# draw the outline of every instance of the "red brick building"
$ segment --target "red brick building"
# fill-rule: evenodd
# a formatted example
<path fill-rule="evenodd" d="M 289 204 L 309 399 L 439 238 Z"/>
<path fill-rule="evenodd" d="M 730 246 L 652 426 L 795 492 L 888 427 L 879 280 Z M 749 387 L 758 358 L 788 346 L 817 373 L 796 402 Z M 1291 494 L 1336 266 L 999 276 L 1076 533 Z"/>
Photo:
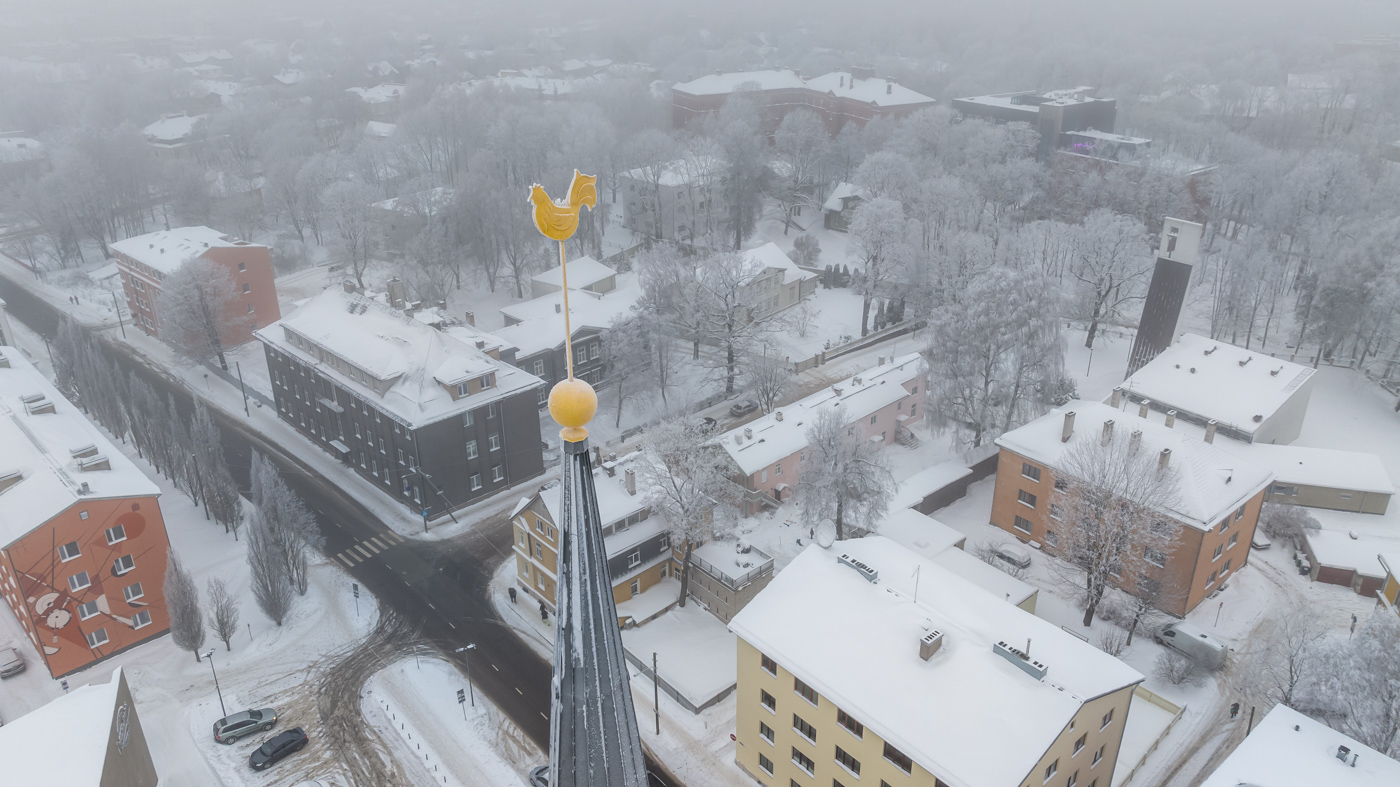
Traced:
<path fill-rule="evenodd" d="M 20 623 L 38 656 L 56 679 L 167 632 L 170 624 L 162 591 L 169 544 L 158 499 L 160 489 L 13 348 L 0 348 L 0 507 L 0 596 Z"/>
<path fill-rule="evenodd" d="M 765 133 L 772 134 L 788 112 L 802 107 L 820 114 L 833 136 L 849 121 L 862 125 L 876 117 L 899 118 L 935 104 L 935 100 L 898 84 L 893 78 L 877 78 L 872 68 L 853 67 L 850 72 L 834 72 L 807 80 L 793 70 L 776 70 L 712 74 L 673 86 L 673 123 L 675 128 L 684 128 L 720 111 L 731 94 L 740 90 L 755 90 L 762 96 L 765 110 L 762 127 Z"/>
<path fill-rule="evenodd" d="M 217 263 L 228 271 L 236 289 L 220 339 L 227 348 L 240 345 L 252 340 L 252 331 L 281 319 L 268 247 L 236 239 L 207 227 L 197 226 L 149 233 L 112 244 L 133 322 L 148 334 L 161 338 L 161 323 L 158 303 L 163 281 L 190 260 L 202 257 Z"/>

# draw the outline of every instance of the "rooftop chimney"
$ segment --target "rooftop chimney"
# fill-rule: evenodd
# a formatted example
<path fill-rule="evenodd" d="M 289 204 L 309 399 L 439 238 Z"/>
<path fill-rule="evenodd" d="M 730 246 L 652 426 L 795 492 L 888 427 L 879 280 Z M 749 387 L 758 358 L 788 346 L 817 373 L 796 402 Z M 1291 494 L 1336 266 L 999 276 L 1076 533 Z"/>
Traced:
<path fill-rule="evenodd" d="M 747 439 L 752 439 L 753 432 L 751 427 L 744 427 L 744 437 Z"/>
<path fill-rule="evenodd" d="M 1115 387 L 1112 392 L 1110 404 L 1115 409 L 1121 406 L 1123 395 L 1123 389 L 1120 387 Z"/>
<path fill-rule="evenodd" d="M 86 495 L 91 494 L 91 491 L 89 483 L 84 481 L 79 484 L 79 495 Z"/>
<path fill-rule="evenodd" d="M 1138 414 L 1140 418 L 1147 418 L 1150 410 L 1151 401 L 1144 399 L 1139 405 L 1139 410 Z"/>
<path fill-rule="evenodd" d="M 342 282 L 343 290 L 347 293 L 353 293 L 356 288 L 355 282 L 351 280 L 347 279 Z"/>
<path fill-rule="evenodd" d="M 1105 445 L 1112 439 L 1115 420 L 1109 419 L 1104 422 L 1103 427 L 1102 440 Z"/>
<path fill-rule="evenodd" d="M 475 316 L 473 310 L 466 310 L 464 315 L 466 323 L 471 326 L 475 326 Z"/>
<path fill-rule="evenodd" d="M 1170 460 L 1171 452 L 1171 448 L 1163 448 L 1159 455 L 1159 464 L 1158 466 L 1159 472 L 1164 472 L 1168 469 Z"/>
<path fill-rule="evenodd" d="M 1142 430 L 1134 430 L 1130 436 L 1129 447 L 1130 453 L 1134 453 L 1140 448 L 1142 437 Z"/>
<path fill-rule="evenodd" d="M 1217 429 L 1217 421 L 1213 419 L 1208 421 L 1205 433 L 1205 442 L 1213 444 L 1213 442 Z"/>
<path fill-rule="evenodd" d="M 928 661 L 930 657 L 940 649 L 943 643 L 943 632 L 936 630 L 931 630 L 920 639 L 919 655 L 922 660 Z"/>
<path fill-rule="evenodd" d="M 776 421 L 781 422 L 783 419 L 783 415 L 782 411 L 775 411 L 774 416 Z"/>
<path fill-rule="evenodd" d="M 892 87 L 893 83 L 891 82 L 887 82 L 886 88 L 887 87 L 886 93 L 887 91 L 887 95 L 892 94 Z"/>
<path fill-rule="evenodd" d="M 556 313 L 562 313 L 562 307 L 560 303 L 555 303 L 554 305 L 554 309 Z"/>
<path fill-rule="evenodd" d="M 1166 416 L 1165 425 L 1168 429 L 1173 428 L 1175 423 L 1177 412 L 1176 410 L 1168 410 Z"/>
<path fill-rule="evenodd" d="M 1076 414 L 1073 410 L 1065 413 L 1061 441 L 1067 443 L 1073 433 L 1073 427 Z"/>
<path fill-rule="evenodd" d="M 636 474 L 634 470 L 629 468 L 625 471 L 624 476 L 625 488 L 629 495 L 636 496 Z"/>

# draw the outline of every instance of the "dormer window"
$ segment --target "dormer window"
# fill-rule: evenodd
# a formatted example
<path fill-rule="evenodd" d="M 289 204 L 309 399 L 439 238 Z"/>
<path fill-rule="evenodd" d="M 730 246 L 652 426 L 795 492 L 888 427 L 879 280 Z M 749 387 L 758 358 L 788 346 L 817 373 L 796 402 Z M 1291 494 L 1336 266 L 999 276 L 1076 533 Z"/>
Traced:
<path fill-rule="evenodd" d="M 469 392 L 468 387 L 468 383 L 464 382 L 457 385 L 456 387 L 458 396 L 461 397 L 467 396 Z"/>
<path fill-rule="evenodd" d="M 488 389 L 492 387 L 492 375 L 488 374 L 483 376 L 478 380 L 480 389 Z"/>

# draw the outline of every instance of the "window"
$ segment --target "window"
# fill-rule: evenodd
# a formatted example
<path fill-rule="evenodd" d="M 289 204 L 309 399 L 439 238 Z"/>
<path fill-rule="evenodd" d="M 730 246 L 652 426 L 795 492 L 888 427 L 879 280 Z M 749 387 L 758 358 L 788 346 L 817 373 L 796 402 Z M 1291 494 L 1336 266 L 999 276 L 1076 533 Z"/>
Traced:
<path fill-rule="evenodd" d="M 106 540 L 109 545 L 113 545 L 127 539 L 123 525 L 118 525 L 105 531 Z"/>
<path fill-rule="evenodd" d="M 1041 469 L 1028 463 L 1023 462 L 1023 464 L 1021 472 L 1024 477 L 1039 482 L 1041 479 Z"/>
<path fill-rule="evenodd" d="M 852 717 L 842 710 L 838 709 L 837 714 L 837 722 L 841 725 L 857 738 L 863 738 L 863 725 Z"/>
<path fill-rule="evenodd" d="M 1102 718 L 1101 726 L 1101 730 L 1105 728 L 1112 722 L 1114 710 L 1110 709 Z"/>
<path fill-rule="evenodd" d="M 640 565 L 641 559 L 640 550 L 633 552 L 627 556 L 627 565 L 629 569 Z"/>
<path fill-rule="evenodd" d="M 1049 765 L 1045 769 L 1044 781 L 1047 781 L 1055 775 L 1058 771 L 1058 760 L 1055 760 Z"/>
<path fill-rule="evenodd" d="M 818 705 L 818 698 L 815 690 L 800 680 L 794 677 L 794 691 L 805 699 L 810 703 L 814 705 Z"/>
<path fill-rule="evenodd" d="M 86 620 L 100 613 L 97 602 L 95 600 L 78 605 L 78 611 L 80 620 Z"/>
<path fill-rule="evenodd" d="M 472 474 L 469 479 L 470 485 L 470 489 L 473 491 L 480 490 L 482 486 L 480 474 Z"/>
<path fill-rule="evenodd" d="M 502 465 L 497 465 L 492 468 L 492 474 L 493 482 L 501 482 L 504 478 L 504 471 Z"/>
<path fill-rule="evenodd" d="M 766 773 L 771 776 L 773 773 L 773 762 L 767 757 L 760 753 L 758 757 L 758 763 L 760 768 Z"/>
<path fill-rule="evenodd" d="M 463 415 L 463 425 L 469 427 L 474 425 L 474 415 L 472 411 L 469 411 Z"/>
<path fill-rule="evenodd" d="M 901 769 L 905 774 L 912 774 L 912 760 L 887 742 L 884 745 L 884 758 Z"/>
<path fill-rule="evenodd" d="M 792 747 L 792 762 L 810 776 L 814 774 L 814 764 L 813 760 L 795 747 Z"/>
<path fill-rule="evenodd" d="M 1228 574 L 1231 569 L 1231 564 L 1232 560 L 1226 560 L 1222 567 L 1221 572 L 1222 577 L 1226 574 Z"/>
<path fill-rule="evenodd" d="M 466 443 L 466 455 L 467 459 L 474 459 L 478 457 L 477 440 L 471 440 Z"/>
<path fill-rule="evenodd" d="M 537 390 L 537 405 L 543 405 L 547 403 L 549 391 L 542 387 Z"/>
<path fill-rule="evenodd" d="M 89 512 L 85 510 L 80 512 L 80 520 L 87 520 L 89 517 Z"/>
<path fill-rule="evenodd" d="M 1233 533 L 1228 542 L 1227 548 L 1233 548 L 1237 542 L 1239 533 Z"/>
<path fill-rule="evenodd" d="M 1062 519 L 1063 515 L 1063 510 L 1061 506 L 1051 503 L 1049 506 L 1049 515 L 1055 519 Z"/>
<path fill-rule="evenodd" d="M 89 574 L 85 571 L 69 576 L 68 583 L 71 592 L 77 593 L 91 585 Z"/>
<path fill-rule="evenodd" d="M 385 444 L 383 438 L 378 438 L 378 447 L 381 454 L 386 454 Z"/>
<path fill-rule="evenodd" d="M 876 424 L 878 416 L 878 414 L 875 414 L 870 417 L 870 424 Z"/>
<path fill-rule="evenodd" d="M 1159 567 L 1165 567 L 1166 557 L 1162 552 L 1147 546 L 1144 550 L 1144 558 L 1149 562 Z"/>
<path fill-rule="evenodd" d="M 1218 571 L 1213 571 L 1209 576 L 1205 585 L 1206 589 L 1210 587 L 1217 581 Z"/>
<path fill-rule="evenodd" d="M 853 757 L 838 746 L 835 749 L 835 760 L 853 774 L 859 776 L 861 767 L 860 762 Z"/>
<path fill-rule="evenodd" d="M 470 391 L 467 383 L 459 383 L 456 387 L 457 397 L 463 397 L 469 395 Z"/>
<path fill-rule="evenodd" d="M 544 361 L 541 359 L 536 359 L 533 363 L 533 374 L 536 376 L 542 376 L 544 373 Z"/>
<path fill-rule="evenodd" d="M 119 576 L 130 571 L 134 568 L 134 558 L 130 555 L 124 555 L 113 562 L 113 573 Z"/>
<path fill-rule="evenodd" d="M 65 562 L 80 556 L 81 554 L 79 546 L 77 542 L 73 541 L 59 547 L 58 553 L 61 560 Z"/>
<path fill-rule="evenodd" d="M 109 639 L 104 627 L 96 630 L 87 634 L 86 638 L 90 648 L 96 648 L 107 643 Z"/>
<path fill-rule="evenodd" d="M 1078 771 L 1074 771 L 1068 778 L 1066 782 L 1066 787 L 1076 787 L 1077 781 Z"/>
<path fill-rule="evenodd" d="M 404 453 L 402 449 L 397 449 L 398 462 L 401 466 L 405 464 L 405 457 Z"/>
<path fill-rule="evenodd" d="M 816 740 L 816 732 L 815 728 L 799 716 L 794 713 L 793 720 L 793 729 L 809 741 L 815 744 Z"/>
<path fill-rule="evenodd" d="M 1095 753 L 1091 766 L 1096 766 L 1103 758 L 1106 746 L 1105 744 L 1099 747 L 1099 748 Z"/>
<path fill-rule="evenodd" d="M 574 351 L 574 364 L 581 364 L 588 360 L 586 348 L 579 348 Z"/>
<path fill-rule="evenodd" d="M 598 342 L 592 342 L 589 347 L 589 355 L 590 359 L 598 359 L 600 356 L 600 346 Z"/>
<path fill-rule="evenodd" d="M 499 450 L 501 446 L 499 435 L 498 433 L 493 433 L 488 436 L 488 443 L 491 451 Z"/>
<path fill-rule="evenodd" d="M 761 656 L 761 667 L 772 676 L 776 676 L 777 670 L 776 662 L 768 656 L 760 654 Z"/>
<path fill-rule="evenodd" d="M 760 700 L 762 705 L 771 712 L 775 711 L 776 702 L 774 697 L 766 691 L 762 690 L 760 692 Z"/>
<path fill-rule="evenodd" d="M 1213 553 L 1212 561 L 1217 560 L 1222 556 L 1224 547 L 1223 545 L 1217 545 Z"/>
<path fill-rule="evenodd" d="M 782 467 L 781 462 L 775 464 L 775 475 L 782 476 Z"/>
<path fill-rule="evenodd" d="M 1068 488 L 1068 482 L 1062 479 L 1057 479 L 1054 483 L 1054 488 L 1059 491 L 1066 491 Z"/>
<path fill-rule="evenodd" d="M 774 740 L 774 733 L 771 727 L 760 720 L 759 725 L 760 729 L 759 730 L 760 737 L 769 743 L 772 744 Z"/>
<path fill-rule="evenodd" d="M 241 272 L 245 272 L 246 270 L 246 264 L 242 262 L 238 263 L 238 271 Z"/>
<path fill-rule="evenodd" d="M 242 292 L 245 294 L 250 293 L 250 284 L 244 283 L 242 286 Z"/>
<path fill-rule="evenodd" d="M 1046 530 L 1044 536 L 1044 542 L 1050 546 L 1057 546 L 1058 542 L 1058 535 L 1052 531 Z"/>
<path fill-rule="evenodd" d="M 139 629 L 150 624 L 151 620 L 150 612 L 146 610 L 141 610 L 134 615 L 132 619 L 134 629 Z"/>
<path fill-rule="evenodd" d="M 123 595 L 127 602 L 131 602 L 139 599 L 144 596 L 144 591 L 141 583 L 138 582 L 123 588 Z"/>
<path fill-rule="evenodd" d="M 497 405 L 496 403 L 490 403 L 487 408 L 487 418 L 494 418 L 498 415 Z"/>
<path fill-rule="evenodd" d="M 635 596 L 641 593 L 640 580 L 638 579 L 633 579 L 630 584 L 630 588 L 631 595 Z"/>
<path fill-rule="evenodd" d="M 1239 521 L 1245 514 L 1246 507 L 1247 506 L 1243 505 L 1234 512 L 1233 521 Z"/>
<path fill-rule="evenodd" d="M 1018 490 L 1018 501 L 1023 504 L 1031 508 L 1036 508 L 1037 496 L 1024 490 Z"/>
<path fill-rule="evenodd" d="M 1018 515 L 1014 517 L 1014 528 L 1029 534 L 1032 530 L 1032 523 L 1028 520 Z"/>
<path fill-rule="evenodd" d="M 1073 756 L 1077 755 L 1080 751 L 1084 749 L 1086 745 L 1087 733 L 1082 735 L 1075 741 L 1073 749 Z"/>
<path fill-rule="evenodd" d="M 253 304 L 251 304 L 251 303 L 247 305 L 247 313 L 252 314 L 255 310 Z"/>

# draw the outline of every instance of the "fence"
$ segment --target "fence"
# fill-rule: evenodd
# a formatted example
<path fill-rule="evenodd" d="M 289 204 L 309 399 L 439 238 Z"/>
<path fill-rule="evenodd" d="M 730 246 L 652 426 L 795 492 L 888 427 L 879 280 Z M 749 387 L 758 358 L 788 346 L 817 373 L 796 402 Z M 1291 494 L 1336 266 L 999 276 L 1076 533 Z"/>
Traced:
<path fill-rule="evenodd" d="M 771 573 L 773 566 L 773 561 L 771 557 L 767 558 L 756 567 L 737 577 L 732 576 L 697 556 L 692 553 L 691 560 L 706 573 L 722 582 L 732 590 L 737 590 L 746 585 L 755 578 L 766 573 Z"/>
<path fill-rule="evenodd" d="M 651 665 L 624 647 L 624 653 L 626 660 L 634 666 L 645 676 L 656 681 L 660 690 L 688 710 L 694 714 L 698 714 L 721 701 L 735 690 L 737 684 L 731 684 L 713 696 L 696 705 L 663 678 L 659 678 L 652 673 Z"/>
<path fill-rule="evenodd" d="M 213 364 L 204 364 L 205 368 L 227 382 L 234 386 L 240 386 L 247 396 L 263 404 L 276 410 L 274 401 L 259 391 L 250 386 L 241 383 L 238 377 Z"/>
<path fill-rule="evenodd" d="M 824 350 L 807 359 L 794 362 L 794 371 L 798 373 L 823 364 L 842 356 L 866 349 L 886 340 L 917 331 L 927 325 L 925 320 L 906 320 L 856 339 Z"/>
<path fill-rule="evenodd" d="M 1165 738 L 1184 714 L 1185 706 L 1178 706 L 1138 684 L 1134 690 L 1134 696 L 1159 707 L 1173 714 L 1173 718 L 1134 765 L 1122 781 L 1117 783 L 1116 787 L 1127 787 L 1137 772 Z"/>

